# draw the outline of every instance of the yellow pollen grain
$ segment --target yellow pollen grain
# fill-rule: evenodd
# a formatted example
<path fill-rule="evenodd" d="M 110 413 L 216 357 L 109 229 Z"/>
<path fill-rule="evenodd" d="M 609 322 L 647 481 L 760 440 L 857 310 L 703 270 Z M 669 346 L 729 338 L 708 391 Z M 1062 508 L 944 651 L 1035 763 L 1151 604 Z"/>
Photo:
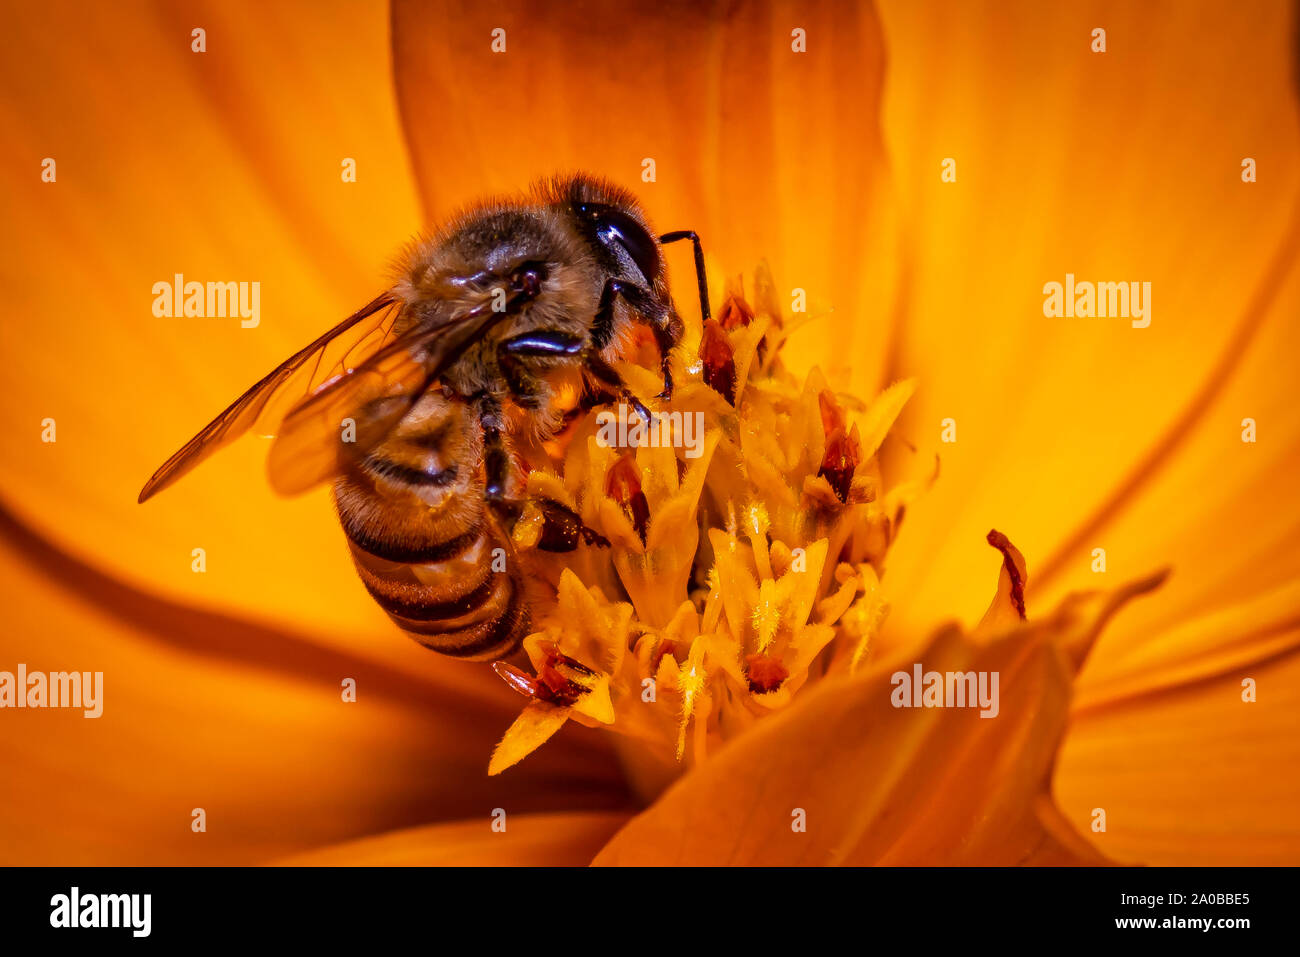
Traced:
<path fill-rule="evenodd" d="M 530 548 L 535 546 L 540 540 L 543 529 L 545 518 L 541 511 L 531 500 L 526 504 L 522 514 L 514 527 L 512 537 L 516 545 L 522 548 Z"/>
<path fill-rule="evenodd" d="M 686 737 L 688 726 L 694 711 L 696 698 L 704 686 L 705 681 L 704 676 L 698 673 L 696 667 L 693 666 L 679 675 L 678 681 L 683 693 L 683 700 L 676 751 L 676 756 L 679 761 L 683 758 L 685 749 Z"/>
<path fill-rule="evenodd" d="M 757 570 L 761 578 L 766 579 L 773 578 L 767 534 L 770 528 L 770 520 L 766 508 L 760 503 L 756 503 L 747 508 L 746 521 L 746 530 L 750 539 Z"/>
<path fill-rule="evenodd" d="M 756 633 L 758 651 L 763 652 L 771 645 L 775 638 L 781 623 L 781 601 L 776 595 L 776 583 L 769 578 L 763 581 L 760 587 L 759 598 L 751 613 L 751 620 Z"/>

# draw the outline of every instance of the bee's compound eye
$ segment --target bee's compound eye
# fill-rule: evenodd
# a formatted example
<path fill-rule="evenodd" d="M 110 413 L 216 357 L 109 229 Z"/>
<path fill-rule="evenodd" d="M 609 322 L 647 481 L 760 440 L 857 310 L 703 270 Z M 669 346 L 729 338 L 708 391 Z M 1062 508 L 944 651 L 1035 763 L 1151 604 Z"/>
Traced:
<path fill-rule="evenodd" d="M 657 242 L 634 217 L 611 205 L 596 203 L 582 203 L 577 206 L 579 213 L 593 223 L 596 239 L 606 247 L 616 252 L 620 250 L 630 258 L 647 285 L 651 284 L 660 271 L 660 259 Z"/>

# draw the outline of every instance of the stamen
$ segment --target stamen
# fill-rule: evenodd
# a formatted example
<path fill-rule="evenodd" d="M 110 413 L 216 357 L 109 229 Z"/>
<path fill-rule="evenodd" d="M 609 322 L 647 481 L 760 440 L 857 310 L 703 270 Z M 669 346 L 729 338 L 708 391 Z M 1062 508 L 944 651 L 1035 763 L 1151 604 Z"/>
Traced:
<path fill-rule="evenodd" d="M 761 272 L 751 306 L 739 281 L 729 282 L 714 317 L 703 322 L 696 354 L 684 357 L 691 380 L 720 394 L 730 406 L 704 418 L 707 459 L 697 468 L 689 456 L 645 448 L 564 456 L 564 471 L 537 477 L 512 518 L 513 544 L 529 555 L 560 545 L 565 552 L 595 544 L 561 567 L 553 599 L 537 588 L 533 628 L 524 640 L 533 664 L 494 664 L 496 673 L 527 702 L 493 756 L 493 774 L 536 749 L 568 720 L 606 727 L 698 766 L 711 751 L 834 669 L 855 672 L 866 666 L 887 608 L 877 576 L 906 502 L 919 492 L 884 485 L 874 454 L 912 388 L 909 383 L 868 407 L 829 389 L 820 373 L 798 381 L 775 357 L 785 339 L 770 273 Z M 584 399 L 565 397 L 585 418 L 554 445 L 561 456 L 584 434 L 596 406 L 621 399 L 648 421 L 650 413 L 631 391 L 617 390 Z M 660 422 L 659 446 L 685 445 L 687 419 Z M 625 352 L 653 373 L 650 332 L 641 328 L 642 346 Z M 811 464 L 802 448 L 815 443 L 818 419 L 823 429 L 823 455 Z M 815 555 L 820 574 L 802 575 L 805 555 Z M 582 522 L 596 516 L 612 542 Z M 661 685 L 658 696 L 643 697 L 647 678 Z M 560 651 L 560 647 L 582 654 L 585 665 Z M 647 549 L 653 511 L 656 545 Z"/>
<path fill-rule="evenodd" d="M 677 641 L 665 638 L 659 642 L 654 651 L 652 658 L 652 665 L 656 672 L 665 655 L 675 658 L 675 654 L 677 647 Z"/>
<path fill-rule="evenodd" d="M 774 577 L 771 566 L 767 534 L 770 529 L 770 520 L 766 507 L 761 503 L 754 503 L 749 506 L 745 514 L 745 530 L 750 540 L 757 569 L 761 578 L 770 579 Z"/>
<path fill-rule="evenodd" d="M 823 390 L 818 396 L 826 439 L 825 453 L 818 475 L 826 478 L 841 503 L 847 502 L 856 468 L 860 464 L 862 456 L 856 425 L 850 434 L 845 432 L 846 420 L 843 411 L 829 390 Z"/>
<path fill-rule="evenodd" d="M 778 593 L 776 582 L 770 578 L 765 578 L 760 585 L 758 598 L 751 613 L 752 624 L 755 630 L 758 649 L 762 652 L 772 645 L 782 621 L 782 601 Z"/>
<path fill-rule="evenodd" d="M 643 545 L 645 544 L 650 512 L 648 503 L 641 486 L 640 471 L 635 459 L 630 453 L 621 457 L 609 471 L 606 480 L 606 494 L 620 504 L 628 513 Z"/>
<path fill-rule="evenodd" d="M 704 322 L 703 331 L 698 354 L 703 362 L 703 378 L 706 383 L 734 405 L 737 376 L 734 360 L 734 352 L 722 328 L 715 319 Z"/>
<path fill-rule="evenodd" d="M 830 389 L 824 389 L 819 394 L 818 398 L 824 433 L 828 437 L 836 431 L 844 431 L 847 426 L 847 421 L 843 410 Z"/>
<path fill-rule="evenodd" d="M 504 661 L 497 661 L 492 664 L 493 671 L 505 681 L 508 686 L 525 697 L 536 699 L 538 687 L 536 680 L 521 669 Z"/>
<path fill-rule="evenodd" d="M 789 675 L 788 671 L 778 658 L 762 653 L 746 656 L 750 692 L 757 694 L 768 693 L 778 689 Z"/>
<path fill-rule="evenodd" d="M 560 706 L 572 706 L 590 689 L 580 682 L 564 674 L 558 666 L 563 666 L 573 671 L 581 678 L 595 679 L 595 672 L 560 651 L 553 641 L 540 641 L 538 646 L 545 656 L 535 677 L 508 663 L 501 661 L 494 662 L 492 668 L 511 688 L 527 697 Z"/>
<path fill-rule="evenodd" d="M 1015 561 L 1011 550 L 1012 546 L 1008 538 L 996 530 L 990 530 L 986 539 L 990 545 L 996 548 L 1002 553 L 1004 566 L 1010 578 L 1011 584 L 1011 597 L 1021 620 L 1027 620 L 1024 598 L 1024 589 L 1025 581 Z"/>
<path fill-rule="evenodd" d="M 694 714 L 698 697 L 703 691 L 705 684 L 705 675 L 702 668 L 696 661 L 696 656 L 693 654 L 683 666 L 678 679 L 683 696 L 676 753 L 677 760 L 684 758 L 687 728 Z M 697 727 L 701 726 L 697 721 Z"/>
<path fill-rule="evenodd" d="M 730 292 L 721 307 L 718 316 L 718 321 L 723 329 L 729 331 L 742 327 L 750 325 L 755 316 L 755 312 L 743 298 L 743 292 Z"/>

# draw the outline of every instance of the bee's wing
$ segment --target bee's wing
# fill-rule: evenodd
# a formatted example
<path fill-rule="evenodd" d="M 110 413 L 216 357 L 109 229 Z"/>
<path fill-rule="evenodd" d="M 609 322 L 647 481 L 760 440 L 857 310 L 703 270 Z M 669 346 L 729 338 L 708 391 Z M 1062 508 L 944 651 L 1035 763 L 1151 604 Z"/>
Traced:
<path fill-rule="evenodd" d="M 279 422 L 286 407 L 331 378 L 345 372 L 351 364 L 350 357 L 359 358 L 380 348 L 391 337 L 393 324 L 399 311 L 392 296 L 384 293 L 285 361 L 251 387 L 166 461 L 146 483 L 138 498 L 141 503 L 175 482 L 213 453 L 259 425 L 269 431 Z"/>
<path fill-rule="evenodd" d="M 295 494 L 338 475 L 348 463 L 364 457 L 397 424 L 423 392 L 458 358 L 462 351 L 508 313 L 489 311 L 485 305 L 432 327 L 417 325 L 396 337 L 393 325 L 402 308 L 390 294 L 383 294 L 300 351 L 255 384 L 162 465 L 143 488 L 138 499 L 141 503 L 182 477 L 218 449 L 259 425 L 279 434 L 269 457 L 271 484 L 282 494 Z"/>
<path fill-rule="evenodd" d="M 297 494 L 341 474 L 349 464 L 361 460 L 389 434 L 425 392 L 467 348 L 507 314 L 481 308 L 432 327 L 416 326 L 394 339 L 358 367 L 320 387 L 289 411 L 269 455 L 268 468 L 273 487 L 283 495 Z"/>

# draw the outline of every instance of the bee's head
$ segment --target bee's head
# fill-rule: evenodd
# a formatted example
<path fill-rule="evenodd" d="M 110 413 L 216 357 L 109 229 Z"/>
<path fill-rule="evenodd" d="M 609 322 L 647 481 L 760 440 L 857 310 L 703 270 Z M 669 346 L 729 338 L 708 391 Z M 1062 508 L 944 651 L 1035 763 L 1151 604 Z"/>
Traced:
<path fill-rule="evenodd" d="M 536 301 L 566 285 L 566 274 L 582 267 L 590 258 L 582 244 L 542 210 L 504 207 L 482 209 L 461 217 L 443 234 L 417 246 L 409 252 L 394 290 L 413 312 L 434 318 L 480 308 L 499 310 L 507 302 L 522 303 Z"/>

